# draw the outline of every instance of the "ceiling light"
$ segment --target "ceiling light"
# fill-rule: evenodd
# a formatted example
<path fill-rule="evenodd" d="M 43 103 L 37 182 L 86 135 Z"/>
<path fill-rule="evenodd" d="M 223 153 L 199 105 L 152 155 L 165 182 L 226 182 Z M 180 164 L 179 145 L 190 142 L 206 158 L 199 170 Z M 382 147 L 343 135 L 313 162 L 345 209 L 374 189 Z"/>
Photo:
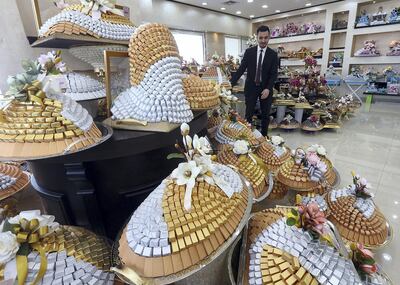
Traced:
<path fill-rule="evenodd" d="M 202 5 L 205 6 L 207 5 L 207 2 L 203 2 Z"/>
<path fill-rule="evenodd" d="M 224 7 L 219 8 L 224 11 L 225 10 L 227 9 Z"/>
<path fill-rule="evenodd" d="M 266 9 L 267 7 L 268 9 L 268 5 L 262 5 L 262 8 Z"/>
<path fill-rule="evenodd" d="M 242 12 L 240 11 L 236 11 L 236 14 L 240 15 Z"/>
<path fill-rule="evenodd" d="M 279 10 L 275 10 L 275 13 L 280 13 L 282 11 Z"/>
<path fill-rule="evenodd" d="M 312 5 L 312 3 L 306 3 L 305 6 L 308 7 Z"/>
<path fill-rule="evenodd" d="M 248 3 L 252 3 L 254 1 L 252 0 L 247 0 Z"/>
<path fill-rule="evenodd" d="M 248 16 L 251 18 L 252 18 L 256 17 L 253 15 Z"/>

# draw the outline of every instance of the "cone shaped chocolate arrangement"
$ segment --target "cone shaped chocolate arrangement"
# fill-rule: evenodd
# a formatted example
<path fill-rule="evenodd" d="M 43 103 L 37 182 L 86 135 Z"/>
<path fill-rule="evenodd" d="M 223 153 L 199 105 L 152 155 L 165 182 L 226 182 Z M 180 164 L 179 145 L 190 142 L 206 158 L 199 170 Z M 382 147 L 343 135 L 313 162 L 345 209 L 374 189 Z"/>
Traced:
<path fill-rule="evenodd" d="M 23 171 L 17 166 L 9 164 L 4 163 L 0 163 L 0 201 L 11 196 L 20 191 L 25 189 L 30 183 L 30 175 Z"/>
<path fill-rule="evenodd" d="M 39 31 L 39 37 L 47 37 L 58 33 L 62 33 L 68 35 L 73 35 L 90 36 L 96 38 L 102 38 L 112 40 L 127 41 L 131 36 L 135 29 L 135 28 L 128 18 L 124 17 L 123 11 L 116 8 L 112 1 L 88 0 L 81 0 L 81 4 L 70 5 L 64 8 L 60 13 L 49 19 L 42 26 Z"/>
<path fill-rule="evenodd" d="M 268 168 L 275 171 L 286 161 L 291 157 L 290 150 L 284 146 L 284 139 L 279 136 L 273 136 L 268 140 L 264 141 L 256 150 L 255 152 L 264 162 Z"/>
<path fill-rule="evenodd" d="M 192 121 L 193 117 L 192 111 L 184 93 L 184 89 L 182 81 L 183 75 L 181 68 L 181 63 L 177 46 L 172 34 L 165 25 L 157 24 L 144 24 L 137 29 L 130 40 L 129 53 L 130 58 L 131 88 L 121 93 L 115 100 L 111 109 L 113 115 L 111 120 L 130 123 L 136 120 L 145 125 L 149 123 L 166 123 L 175 124 Z"/>
<path fill-rule="evenodd" d="M 231 244 L 244 225 L 245 221 L 249 217 L 252 200 L 251 192 L 244 186 L 238 174 L 228 167 L 211 161 L 211 156 L 206 155 L 211 149 L 206 138 L 190 137 L 188 124 L 182 124 L 181 129 L 183 137 L 184 147 L 176 146 L 182 153 L 172 155 L 176 157 L 185 157 L 188 162 L 180 163 L 177 169 L 157 187 L 133 214 L 125 229 L 119 242 L 119 256 L 123 265 L 121 272 L 128 268 L 136 273 L 139 278 L 165 278 L 176 273 L 187 273 L 206 265 L 222 252 L 224 246 Z"/>
<path fill-rule="evenodd" d="M 292 152 L 292 157 L 285 162 L 278 170 L 276 176 L 278 181 L 289 187 L 291 189 L 299 191 L 311 192 L 314 191 L 318 194 L 321 194 L 335 184 L 338 178 L 334 170 L 331 162 L 326 157 L 326 152 L 325 148 L 319 145 L 312 145 L 305 152 L 303 149 L 299 148 Z"/>
<path fill-rule="evenodd" d="M 106 95 L 104 84 L 88 75 L 82 74 L 75 72 L 71 72 L 66 74 L 67 85 L 65 95 L 72 99 L 76 101 L 90 100 L 104 98 Z"/>
<path fill-rule="evenodd" d="M 228 90 L 232 89 L 232 87 L 226 75 L 222 69 L 218 66 L 209 66 L 202 76 L 202 79 L 213 82 L 219 84 L 221 88 L 224 88 Z"/>
<path fill-rule="evenodd" d="M 268 170 L 265 165 L 251 150 L 250 146 L 246 141 L 242 140 L 237 140 L 233 146 L 229 145 L 223 145 L 222 149 L 218 153 L 217 157 L 219 162 L 225 165 L 231 165 L 237 168 L 240 173 L 250 182 L 253 189 L 254 194 L 254 198 L 259 198 L 267 192 L 268 188 L 266 187 L 267 173 Z"/>
<path fill-rule="evenodd" d="M 342 253 L 347 253 L 340 241 L 336 239 L 331 229 L 327 226 L 325 217 L 323 212 L 319 210 L 317 204 L 312 203 L 292 208 L 273 208 L 257 213 L 249 220 L 248 239 L 246 250 L 246 272 L 244 284 L 285 284 L 298 285 L 327 284 L 361 284 L 359 277 L 351 260 L 344 257 Z"/>
<path fill-rule="evenodd" d="M 329 219 L 335 224 L 343 238 L 351 242 L 356 242 L 361 243 L 368 247 L 377 248 L 387 243 L 390 233 L 387 220 L 376 205 L 367 190 L 371 187 L 366 180 L 358 175 L 353 174 L 353 185 L 339 190 L 333 190 L 326 195 L 327 204 L 330 211 Z"/>
<path fill-rule="evenodd" d="M 8 78 L 9 88 L 6 95 L 11 101 L 0 112 L 0 158 L 29 159 L 58 155 L 68 152 L 74 152 L 88 147 L 101 141 L 102 134 L 87 111 L 80 105 L 62 93 L 61 86 L 65 79 L 61 74 L 65 69 L 58 52 L 50 52 L 39 57 L 37 61 L 23 61 L 25 72 Z"/>
<path fill-rule="evenodd" d="M 189 75 L 183 79 L 184 92 L 192 110 L 197 110 L 212 109 L 219 106 L 220 102 L 219 95 L 211 83 L 201 79 L 200 77 L 193 75 Z"/>
<path fill-rule="evenodd" d="M 223 147 L 220 145 L 228 144 L 232 145 L 238 140 L 242 139 L 247 141 L 251 145 L 249 146 L 254 146 L 259 145 L 261 140 L 259 140 L 248 125 L 248 124 L 245 120 L 241 119 L 239 115 L 235 111 L 230 111 L 227 119 L 222 122 L 219 126 L 216 134 L 215 139 L 219 146 L 219 147 Z"/>
<path fill-rule="evenodd" d="M 0 233 L 3 249 L 0 255 L 0 271 L 4 270 L 0 277 L 0 281 L 8 281 L 12 284 L 105 284 L 110 285 L 114 284 L 114 274 L 110 272 L 111 263 L 110 259 L 111 249 L 107 241 L 85 229 L 76 227 L 58 225 L 54 220 L 54 216 L 42 215 L 39 210 L 23 211 L 18 215 L 6 220 Z"/>

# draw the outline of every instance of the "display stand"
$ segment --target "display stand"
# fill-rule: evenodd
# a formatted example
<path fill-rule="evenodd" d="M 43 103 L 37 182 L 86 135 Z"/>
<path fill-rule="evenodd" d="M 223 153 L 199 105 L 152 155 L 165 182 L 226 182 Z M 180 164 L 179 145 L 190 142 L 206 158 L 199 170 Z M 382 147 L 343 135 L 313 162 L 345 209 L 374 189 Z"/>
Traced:
<path fill-rule="evenodd" d="M 56 215 L 56 220 L 63 224 L 82 226 L 99 234 L 106 235 L 113 239 L 129 216 L 161 181 L 170 174 L 180 161 L 176 160 L 167 160 L 167 155 L 175 151 L 174 145 L 180 132 L 179 128 L 167 133 L 115 130 L 112 138 L 97 147 L 73 154 L 27 162 L 33 174 L 32 184 L 41 197 L 47 214 Z M 206 134 L 207 112 L 195 112 L 193 121 L 189 123 L 192 133 Z"/>

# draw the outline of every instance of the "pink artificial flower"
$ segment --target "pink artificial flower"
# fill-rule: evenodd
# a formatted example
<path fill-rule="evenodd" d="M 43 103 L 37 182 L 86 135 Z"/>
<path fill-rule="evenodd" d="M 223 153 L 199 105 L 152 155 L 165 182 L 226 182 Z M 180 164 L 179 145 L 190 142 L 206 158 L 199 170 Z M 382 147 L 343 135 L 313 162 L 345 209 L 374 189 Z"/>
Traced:
<path fill-rule="evenodd" d="M 309 164 L 315 166 L 317 166 L 320 161 L 320 159 L 316 153 L 317 152 L 308 152 L 306 156 L 306 158 Z"/>
<path fill-rule="evenodd" d="M 364 258 L 373 259 L 374 255 L 371 251 L 365 248 L 363 244 L 357 243 L 357 248 L 361 254 Z"/>
<path fill-rule="evenodd" d="M 376 273 L 377 271 L 377 265 L 375 264 L 371 265 L 363 264 L 358 267 L 367 274 L 371 275 L 372 274 Z"/>
<path fill-rule="evenodd" d="M 324 228 L 324 224 L 326 221 L 325 215 L 323 211 L 321 211 L 317 203 L 313 202 L 305 206 L 302 211 L 304 211 L 304 224 L 306 228 L 309 228 L 319 233 L 319 234 L 323 234 L 325 232 Z"/>

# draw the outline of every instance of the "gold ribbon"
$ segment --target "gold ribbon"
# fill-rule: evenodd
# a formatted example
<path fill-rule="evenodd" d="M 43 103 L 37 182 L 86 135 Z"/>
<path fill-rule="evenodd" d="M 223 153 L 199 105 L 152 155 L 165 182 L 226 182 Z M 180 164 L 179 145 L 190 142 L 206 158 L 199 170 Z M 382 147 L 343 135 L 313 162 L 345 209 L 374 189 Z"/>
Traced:
<path fill-rule="evenodd" d="M 37 80 L 34 80 L 31 85 L 26 84 L 23 89 L 26 93 L 27 91 L 28 98 L 30 101 L 43 105 L 43 99 L 47 98 L 46 97 L 46 93 L 42 90 L 41 82 Z"/>
<path fill-rule="evenodd" d="M 45 249 L 41 246 L 40 242 L 40 238 L 44 237 L 49 231 L 47 226 L 40 227 L 39 219 L 33 219 L 29 221 L 23 218 L 19 221 L 20 227 L 13 228 L 17 235 L 17 240 L 20 244 L 27 243 L 29 244 L 31 248 L 39 252 L 40 256 L 40 267 L 38 273 L 35 278 L 31 285 L 36 285 L 44 276 L 46 272 L 47 268 L 47 259 L 45 253 Z M 24 285 L 26 280 L 28 270 L 28 266 L 27 257 L 24 255 L 17 255 L 16 259 L 17 267 L 18 285 Z"/>
<path fill-rule="evenodd" d="M 150 279 L 148 278 L 143 278 L 140 276 L 133 270 L 125 266 L 121 269 L 113 267 L 112 266 L 111 271 L 113 271 L 117 274 L 120 279 L 129 284 L 129 283 L 139 285 L 151 285 L 155 283 Z"/>
<path fill-rule="evenodd" d="M 18 285 L 24 285 L 25 283 L 26 277 L 27 279 L 28 267 L 27 256 L 21 255 L 17 255 L 16 258 L 17 273 L 18 281 Z"/>

